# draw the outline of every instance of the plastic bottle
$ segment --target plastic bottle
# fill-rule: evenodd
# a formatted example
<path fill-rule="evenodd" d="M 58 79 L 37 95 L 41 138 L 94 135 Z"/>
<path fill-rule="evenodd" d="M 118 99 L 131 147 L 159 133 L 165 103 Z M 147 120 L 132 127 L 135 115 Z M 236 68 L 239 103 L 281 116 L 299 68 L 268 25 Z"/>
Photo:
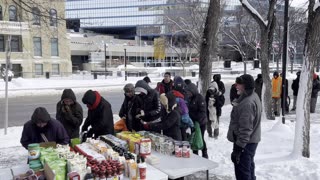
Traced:
<path fill-rule="evenodd" d="M 139 173 L 140 179 L 141 180 L 146 180 L 146 170 L 147 166 L 143 157 L 141 157 L 141 163 L 138 164 Z"/>

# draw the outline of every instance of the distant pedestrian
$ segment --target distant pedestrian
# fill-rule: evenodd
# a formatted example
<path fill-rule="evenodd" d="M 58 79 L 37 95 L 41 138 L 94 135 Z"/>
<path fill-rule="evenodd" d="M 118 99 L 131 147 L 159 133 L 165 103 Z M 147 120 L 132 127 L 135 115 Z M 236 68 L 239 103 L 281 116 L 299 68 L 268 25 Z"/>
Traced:
<path fill-rule="evenodd" d="M 223 82 L 221 80 L 221 74 L 214 74 L 213 77 L 213 81 L 215 81 L 217 83 L 219 90 L 221 93 L 221 95 L 224 95 L 225 91 L 225 86 Z"/>
<path fill-rule="evenodd" d="M 314 72 L 313 79 L 313 83 L 311 95 L 310 110 L 311 113 L 315 113 L 316 106 L 317 102 L 318 93 L 320 90 L 320 81 L 318 79 L 318 75 L 315 73 Z"/>
<path fill-rule="evenodd" d="M 190 85 L 188 84 L 192 83 L 190 79 L 185 79 L 184 81 L 186 85 Z"/>
<path fill-rule="evenodd" d="M 97 138 L 101 135 L 112 134 L 114 134 L 114 126 L 113 115 L 111 105 L 108 101 L 101 96 L 99 92 L 90 90 L 88 90 L 84 95 L 82 99 L 82 102 L 87 105 L 88 109 L 88 114 L 86 119 L 82 127 L 82 132 L 89 130 L 88 131 L 86 136 Z M 89 126 L 92 128 L 88 130 Z"/>
<path fill-rule="evenodd" d="M 284 88 L 285 95 L 285 99 L 283 99 L 282 93 L 284 92 L 281 92 L 281 107 L 283 110 L 283 106 L 282 102 L 285 101 L 285 105 L 284 109 L 285 107 L 285 112 L 287 113 L 289 112 L 289 108 L 288 93 L 288 79 L 285 79 L 285 90 Z M 282 73 L 280 73 L 280 77 L 282 78 L 282 81 L 284 81 L 282 77 Z"/>
<path fill-rule="evenodd" d="M 273 74 L 272 83 L 272 98 L 273 108 L 273 112 L 275 116 L 280 116 L 280 107 L 281 101 L 282 83 L 282 79 L 277 71 L 276 70 Z"/>
<path fill-rule="evenodd" d="M 293 102 L 293 106 L 291 110 L 291 111 L 295 111 L 296 109 L 297 95 L 298 95 L 299 87 L 300 77 L 301 71 L 298 71 L 296 74 L 297 78 L 296 76 L 296 79 L 294 79 L 292 85 L 291 84 L 291 88 L 293 91 L 293 98 L 294 96 Z"/>
<path fill-rule="evenodd" d="M 232 107 L 234 103 L 240 96 L 237 91 L 236 87 L 236 83 L 235 83 L 233 84 L 232 85 L 230 91 L 230 100 Z"/>
<path fill-rule="evenodd" d="M 259 97 L 261 102 L 262 99 L 261 97 L 262 95 L 262 91 L 263 83 L 262 74 L 258 74 L 256 79 L 255 82 L 255 91 Z"/>
<path fill-rule="evenodd" d="M 34 111 L 31 117 L 31 120 L 28 121 L 24 124 L 22 133 L 20 141 L 23 147 L 27 149 L 29 144 L 36 143 L 54 142 L 58 144 L 62 144 L 65 145 L 69 143 L 70 139 L 65 129 L 62 124 L 58 121 L 50 117 L 50 116 L 47 110 L 43 107 L 39 107 L 34 110 Z"/>
<path fill-rule="evenodd" d="M 236 79 L 237 87 L 240 96 L 237 100 L 237 104 L 233 106 L 231 114 L 231 118 L 227 135 L 229 141 L 233 142 L 233 150 L 231 154 L 231 159 L 234 164 L 235 170 L 235 175 L 237 180 L 255 180 L 255 167 L 254 158 L 256 150 L 261 138 L 261 121 L 262 105 L 260 100 L 258 96 L 254 91 L 254 80 L 252 76 L 248 74 L 244 74 Z"/>
<path fill-rule="evenodd" d="M 75 138 L 79 138 L 80 132 L 80 127 L 83 121 L 83 110 L 80 104 L 76 101 L 76 97 L 72 89 L 65 89 L 62 94 L 61 99 L 57 104 L 56 107 L 56 119 L 62 123 L 68 134 L 71 139 Z"/>
<path fill-rule="evenodd" d="M 167 93 L 173 89 L 173 82 L 171 78 L 171 73 L 169 72 L 165 72 L 164 77 L 164 79 L 158 84 L 157 85 L 156 90 L 160 93 L 158 94 Z"/>

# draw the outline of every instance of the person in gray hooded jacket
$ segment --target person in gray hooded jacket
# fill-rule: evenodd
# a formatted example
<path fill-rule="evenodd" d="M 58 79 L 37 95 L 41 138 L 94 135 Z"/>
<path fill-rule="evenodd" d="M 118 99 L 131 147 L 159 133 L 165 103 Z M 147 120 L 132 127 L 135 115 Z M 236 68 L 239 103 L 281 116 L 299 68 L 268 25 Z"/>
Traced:
<path fill-rule="evenodd" d="M 261 138 L 261 114 L 262 110 L 260 98 L 258 96 L 254 91 L 254 80 L 252 76 L 247 74 L 244 74 L 236 79 L 236 86 L 237 90 L 240 95 L 233 107 L 231 114 L 231 119 L 228 132 L 227 137 L 229 141 L 233 142 L 233 151 L 231 154 L 231 159 L 234 164 L 235 168 L 235 174 L 237 180 L 241 179 L 251 180 L 255 180 L 254 159 L 256 149 Z"/>

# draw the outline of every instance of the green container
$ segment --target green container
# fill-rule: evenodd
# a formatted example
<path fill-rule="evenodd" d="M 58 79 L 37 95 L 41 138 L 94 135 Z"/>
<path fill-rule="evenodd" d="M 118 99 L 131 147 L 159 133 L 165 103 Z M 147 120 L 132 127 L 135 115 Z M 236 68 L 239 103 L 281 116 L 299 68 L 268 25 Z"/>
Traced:
<path fill-rule="evenodd" d="M 35 171 L 36 172 L 37 171 L 41 171 L 39 170 L 43 169 L 43 167 L 40 161 L 38 160 L 32 160 L 34 161 L 30 161 L 29 164 L 29 168 Z"/>
<path fill-rule="evenodd" d="M 29 144 L 28 147 L 28 159 L 31 160 L 38 159 L 40 156 L 40 145 L 37 143 L 32 143 L 34 144 Z"/>

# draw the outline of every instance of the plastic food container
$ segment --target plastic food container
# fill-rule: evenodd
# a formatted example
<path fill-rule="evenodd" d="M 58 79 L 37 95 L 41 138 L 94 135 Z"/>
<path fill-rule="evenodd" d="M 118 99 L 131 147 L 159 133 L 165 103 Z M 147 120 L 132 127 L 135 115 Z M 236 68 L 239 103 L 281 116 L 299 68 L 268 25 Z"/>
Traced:
<path fill-rule="evenodd" d="M 29 144 L 28 147 L 28 159 L 31 160 L 38 159 L 40 156 L 40 145 L 37 143 L 32 143 L 34 144 Z"/>

